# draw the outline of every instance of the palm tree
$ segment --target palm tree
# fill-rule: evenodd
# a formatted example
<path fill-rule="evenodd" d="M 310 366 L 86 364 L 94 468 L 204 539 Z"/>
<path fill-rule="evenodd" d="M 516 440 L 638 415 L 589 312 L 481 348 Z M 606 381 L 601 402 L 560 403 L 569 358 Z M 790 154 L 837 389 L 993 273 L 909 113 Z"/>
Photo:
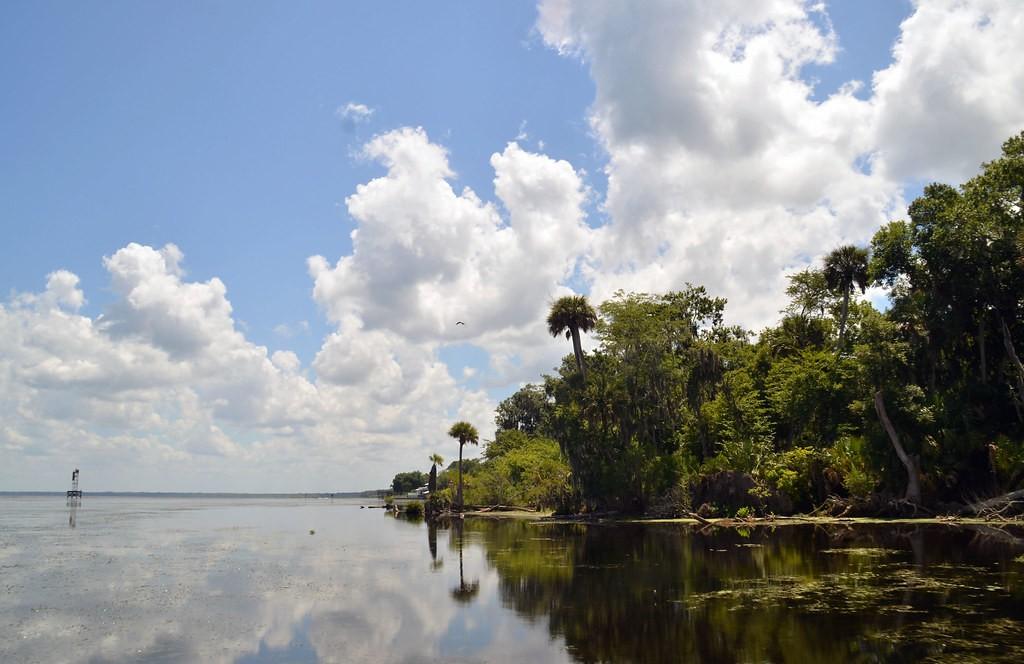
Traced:
<path fill-rule="evenodd" d="M 443 459 L 441 455 L 435 453 L 429 456 L 429 460 L 433 463 L 429 475 L 428 486 L 428 490 L 431 495 L 435 493 L 437 486 L 437 467 L 443 464 Z"/>
<path fill-rule="evenodd" d="M 597 325 L 597 316 L 584 295 L 576 296 L 564 296 L 553 303 L 547 319 L 548 329 L 552 336 L 557 337 L 563 333 L 572 340 L 574 353 L 578 369 L 582 377 L 586 378 L 583 354 L 580 337 L 580 331 L 589 332 Z"/>
<path fill-rule="evenodd" d="M 477 445 L 479 441 L 479 436 L 477 431 L 473 425 L 464 421 L 460 421 L 453 424 L 448 433 L 449 436 L 458 440 L 459 446 L 458 482 L 456 504 L 461 511 L 463 504 L 463 491 L 462 464 L 463 446 L 468 443 Z"/>
<path fill-rule="evenodd" d="M 840 293 L 843 298 L 840 318 L 839 337 L 838 345 L 841 350 L 844 344 L 850 296 L 855 286 L 860 288 L 861 292 L 865 292 L 868 281 L 868 250 L 851 245 L 846 245 L 837 248 L 827 255 L 824 262 L 824 273 L 827 287 L 834 293 Z"/>

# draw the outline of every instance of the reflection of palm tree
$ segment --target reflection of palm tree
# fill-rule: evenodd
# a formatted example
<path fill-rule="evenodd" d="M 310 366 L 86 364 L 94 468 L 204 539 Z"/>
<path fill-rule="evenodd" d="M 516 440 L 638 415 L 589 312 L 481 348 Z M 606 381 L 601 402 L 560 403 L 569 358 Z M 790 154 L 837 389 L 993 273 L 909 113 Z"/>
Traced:
<path fill-rule="evenodd" d="M 432 558 L 431 569 L 436 570 L 440 569 L 443 565 L 443 559 L 438 560 L 437 551 L 437 525 L 433 522 L 428 522 L 428 547 Z"/>
<path fill-rule="evenodd" d="M 459 566 L 460 579 L 459 586 L 451 590 L 452 597 L 458 602 L 464 604 L 470 603 L 476 596 L 479 593 L 480 587 L 479 581 L 474 581 L 468 584 L 465 582 L 463 566 L 463 524 L 459 521 L 452 524 L 456 530 L 458 538 Z"/>

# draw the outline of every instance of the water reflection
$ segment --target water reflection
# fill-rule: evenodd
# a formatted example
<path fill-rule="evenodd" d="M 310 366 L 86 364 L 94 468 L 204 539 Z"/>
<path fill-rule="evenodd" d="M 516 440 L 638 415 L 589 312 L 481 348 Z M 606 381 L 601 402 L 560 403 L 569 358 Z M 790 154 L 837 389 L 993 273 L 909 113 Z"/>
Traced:
<path fill-rule="evenodd" d="M 76 530 L 63 524 L 75 517 L 58 501 L 0 499 L 0 662 L 416 662 L 879 661 L 1024 661 L 1024 550 L 1019 529 L 898 526 L 834 528 L 799 527 L 707 531 L 671 525 L 581 526 L 478 519 L 432 525 L 384 516 L 383 511 L 316 502 L 94 498 Z"/>
<path fill-rule="evenodd" d="M 481 534 L 489 562 L 498 573 L 503 603 L 529 620 L 545 620 L 551 636 L 563 639 L 578 662 L 743 661 L 800 662 L 958 660 L 969 656 L 994 661 L 1024 661 L 1024 595 L 1019 562 L 1013 562 L 1024 543 L 1017 534 L 989 529 L 954 529 L 943 526 L 898 526 L 842 528 L 788 527 L 773 529 L 699 531 L 677 526 L 544 526 L 476 521 L 465 526 Z"/>
<path fill-rule="evenodd" d="M 436 522 L 429 522 L 427 526 L 428 547 L 431 558 L 431 571 L 438 571 L 443 565 L 444 559 L 438 557 L 437 538 L 438 526 Z"/>
<path fill-rule="evenodd" d="M 461 604 L 469 604 L 479 594 L 480 588 L 479 580 L 468 583 L 465 581 L 463 557 L 464 543 L 464 528 L 465 522 L 461 519 L 452 520 L 451 529 L 452 535 L 456 542 L 456 546 L 459 557 L 459 585 L 451 590 L 451 596 L 457 602 Z"/>
<path fill-rule="evenodd" d="M 78 502 L 70 502 L 69 500 L 68 505 L 68 523 L 69 527 L 73 529 L 77 527 L 77 514 L 79 505 Z"/>

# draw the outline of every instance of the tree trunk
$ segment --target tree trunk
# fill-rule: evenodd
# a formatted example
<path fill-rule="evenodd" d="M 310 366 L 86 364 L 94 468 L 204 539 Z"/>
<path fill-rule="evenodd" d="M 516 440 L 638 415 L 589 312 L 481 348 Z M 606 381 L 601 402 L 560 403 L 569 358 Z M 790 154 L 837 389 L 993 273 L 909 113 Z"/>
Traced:
<path fill-rule="evenodd" d="M 845 331 L 848 315 L 848 310 L 850 294 L 850 288 L 844 289 L 840 320 L 839 339 L 838 341 L 839 349 L 842 350 L 844 346 L 845 335 Z"/>
<path fill-rule="evenodd" d="M 462 467 L 461 468 L 462 461 L 463 443 L 460 440 L 458 467 L 458 479 L 457 496 L 456 501 L 459 509 L 461 512 L 463 505 L 463 490 Z"/>
<path fill-rule="evenodd" d="M 1000 319 L 1001 324 L 1004 344 L 1007 353 L 1016 371 L 1017 393 L 1017 399 L 1024 398 L 1024 367 L 1016 352 L 1010 335 L 1010 331 L 1004 319 Z"/>
<path fill-rule="evenodd" d="M 883 399 L 882 390 L 877 390 L 874 395 L 874 405 L 879 418 L 882 423 L 899 458 L 907 470 L 908 476 L 908 482 L 905 499 L 910 502 L 920 505 L 921 499 L 919 476 L 920 472 L 919 461 L 905 452 L 898 435 L 887 414 Z"/>
<path fill-rule="evenodd" d="M 984 322 L 984 318 L 980 318 L 978 322 L 978 341 L 980 360 L 980 379 L 982 384 L 987 384 L 987 369 L 986 346 Z"/>
<path fill-rule="evenodd" d="M 574 326 L 570 328 L 570 330 L 573 346 L 574 353 L 578 369 L 584 380 L 586 379 L 586 374 L 580 335 L 578 328 Z"/>

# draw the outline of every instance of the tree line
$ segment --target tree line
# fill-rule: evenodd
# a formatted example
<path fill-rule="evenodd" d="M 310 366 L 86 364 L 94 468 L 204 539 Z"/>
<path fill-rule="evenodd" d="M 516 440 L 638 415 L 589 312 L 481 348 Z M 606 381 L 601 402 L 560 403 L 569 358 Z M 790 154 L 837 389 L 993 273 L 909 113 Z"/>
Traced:
<path fill-rule="evenodd" d="M 757 333 L 724 323 L 727 301 L 692 283 L 666 294 L 618 293 L 595 308 L 582 296 L 563 297 L 552 304 L 548 320 L 549 333 L 571 339 L 573 351 L 552 374 L 517 391 L 498 406 L 494 439 L 485 446 L 484 458 L 465 472 L 466 502 L 486 503 L 508 498 L 566 510 L 676 511 L 701 507 L 720 514 L 740 509 L 768 512 L 807 510 L 832 495 L 854 500 L 881 497 L 919 507 L 947 504 L 1024 487 L 1024 368 L 1018 352 L 1024 331 L 1024 133 L 1005 141 L 1001 155 L 963 185 L 930 184 L 908 208 L 907 217 L 881 227 L 866 247 L 841 246 L 828 253 L 820 265 L 789 275 L 788 300 L 778 323 Z M 870 285 L 887 290 L 890 305 L 881 311 L 861 296 Z M 590 331 L 597 345 L 584 353 L 580 335 Z"/>

